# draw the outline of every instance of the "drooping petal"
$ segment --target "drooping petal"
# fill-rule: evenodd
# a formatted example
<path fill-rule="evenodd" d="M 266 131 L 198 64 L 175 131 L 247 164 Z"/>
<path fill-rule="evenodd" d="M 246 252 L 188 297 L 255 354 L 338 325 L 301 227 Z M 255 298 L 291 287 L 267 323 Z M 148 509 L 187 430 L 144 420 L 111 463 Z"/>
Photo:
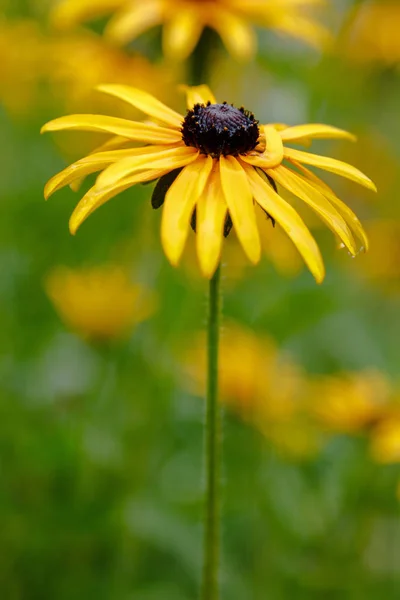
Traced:
<path fill-rule="evenodd" d="M 50 131 L 73 130 L 89 131 L 110 133 L 133 140 L 149 143 L 170 144 L 174 144 L 181 140 L 181 133 L 171 129 L 110 116 L 85 114 L 77 114 L 58 118 L 49 122 L 42 127 L 41 133 Z"/>
<path fill-rule="evenodd" d="M 356 141 L 356 137 L 352 134 L 344 130 L 332 126 L 321 124 L 308 124 L 306 125 L 301 125 L 290 127 L 288 127 L 280 132 L 281 139 L 285 142 L 299 142 L 310 139 L 347 139 L 351 141 Z"/>
<path fill-rule="evenodd" d="M 75 234 L 80 225 L 86 220 L 88 216 L 109 200 L 129 188 L 138 183 L 142 183 L 146 181 L 151 181 L 164 175 L 168 170 L 160 170 L 144 171 L 124 180 L 119 182 L 114 186 L 98 189 L 95 185 L 90 189 L 80 201 L 76 207 L 70 219 L 69 225 L 71 234 Z"/>
<path fill-rule="evenodd" d="M 282 139 L 280 134 L 274 126 L 267 125 L 261 126 L 260 130 L 262 133 L 265 140 L 265 150 L 261 153 L 251 153 L 241 156 L 241 159 L 245 162 L 253 166 L 263 168 L 271 168 L 280 165 L 283 159 L 284 153 L 284 149 Z"/>
<path fill-rule="evenodd" d="M 274 180 L 307 204 L 314 210 L 327 225 L 341 240 L 354 256 L 357 252 L 357 248 L 352 234 L 345 221 L 339 213 L 322 193 L 295 173 L 282 165 L 276 168 L 266 171 Z"/>
<path fill-rule="evenodd" d="M 369 241 L 366 233 L 361 223 L 355 214 L 343 201 L 338 198 L 331 188 L 311 171 L 296 161 L 292 161 L 297 168 L 305 174 L 305 180 L 309 181 L 323 194 L 327 197 L 346 221 L 353 233 L 360 241 L 364 250 L 367 251 L 369 247 Z"/>
<path fill-rule="evenodd" d="M 187 6 L 182 5 L 176 12 L 171 19 L 166 22 L 163 29 L 163 46 L 164 54 L 175 59 L 184 60 L 190 55 L 197 44 L 204 27 L 201 10 L 190 4 Z"/>
<path fill-rule="evenodd" d="M 238 16 L 234 12 L 225 9 L 220 5 L 214 7 L 210 5 L 207 16 L 207 21 L 210 27 L 214 28 L 220 36 L 226 48 L 230 54 L 239 60 L 247 61 L 254 56 L 256 48 L 256 39 L 253 31 L 246 21 Z"/>
<path fill-rule="evenodd" d="M 244 164 L 243 166 L 248 177 L 253 195 L 257 203 L 269 214 L 274 218 L 289 236 L 297 248 L 317 282 L 320 283 L 324 280 L 325 271 L 320 251 L 313 237 L 301 218 L 295 210 L 282 198 L 273 190 L 271 186 L 262 179 L 253 168 Z"/>
<path fill-rule="evenodd" d="M 236 158 L 232 156 L 220 156 L 220 166 L 221 184 L 225 198 L 234 227 L 239 240 L 246 254 L 252 263 L 256 263 L 260 260 L 261 254 L 261 247 L 253 200 L 247 176 L 242 166 Z"/>
<path fill-rule="evenodd" d="M 207 104 L 207 101 L 214 105 L 217 101 L 211 91 L 207 85 L 202 85 L 191 87 L 192 86 L 181 85 L 180 88 L 186 93 L 187 105 L 188 109 L 192 109 L 195 104 Z"/>
<path fill-rule="evenodd" d="M 173 265 L 177 264 L 182 254 L 188 233 L 190 219 L 194 208 L 199 197 L 203 193 L 213 165 L 213 161 L 211 157 L 199 156 L 197 160 L 184 168 L 170 187 L 166 195 L 163 208 L 161 230 L 161 237 L 164 250 L 168 258 Z"/>
<path fill-rule="evenodd" d="M 128 156 L 111 165 L 100 174 L 96 184 L 98 188 L 107 187 L 114 184 L 118 181 L 133 174 L 136 171 L 146 169 L 162 169 L 166 168 L 172 170 L 186 165 L 195 160 L 199 153 L 195 148 L 184 146 L 172 148 L 158 152 L 144 152 L 137 156 Z"/>
<path fill-rule="evenodd" d="M 341 161 L 327 157 L 312 154 L 289 148 L 284 148 L 284 154 L 286 158 L 295 160 L 305 164 L 317 167 L 337 174 L 354 181 L 367 188 L 374 191 L 377 191 L 374 183 L 364 174 L 353 166 Z"/>
<path fill-rule="evenodd" d="M 140 89 L 124 85 L 115 85 L 105 84 L 97 86 L 98 90 L 116 97 L 130 104 L 151 117 L 163 122 L 171 127 L 180 129 L 183 121 L 183 117 L 158 100 L 152 95 Z"/>
<path fill-rule="evenodd" d="M 163 0 L 148 0 L 136 2 L 127 2 L 124 0 L 123 7 L 109 22 L 105 29 L 105 36 L 121 45 L 125 45 L 142 33 L 147 30 L 162 23 L 163 18 L 164 4 Z"/>
<path fill-rule="evenodd" d="M 170 149 L 168 146 L 147 146 L 144 148 L 132 148 L 93 153 L 75 162 L 51 178 L 47 183 L 45 187 L 44 194 L 46 199 L 55 192 L 65 186 L 70 185 L 75 181 L 85 177 L 89 174 L 94 172 L 103 170 L 110 165 L 126 158 L 138 157 L 142 155 L 146 155 L 146 160 L 150 160 L 149 155 L 158 155 L 159 151 Z"/>
<path fill-rule="evenodd" d="M 214 169 L 210 176 L 207 186 L 203 193 L 199 198 L 196 207 L 196 237 L 197 251 L 200 267 L 202 272 L 206 277 L 211 278 L 217 268 L 220 258 L 222 246 L 224 224 L 227 211 L 227 206 L 222 189 L 218 170 Z"/>

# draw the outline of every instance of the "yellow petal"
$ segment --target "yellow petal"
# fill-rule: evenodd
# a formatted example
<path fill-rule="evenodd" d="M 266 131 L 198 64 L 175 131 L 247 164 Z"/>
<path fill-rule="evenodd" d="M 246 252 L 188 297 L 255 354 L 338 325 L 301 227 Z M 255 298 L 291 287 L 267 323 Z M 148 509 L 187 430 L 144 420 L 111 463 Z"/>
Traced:
<path fill-rule="evenodd" d="M 203 29 L 204 25 L 201 15 L 201 9 L 196 9 L 194 5 L 182 6 L 173 15 L 171 19 L 164 25 L 163 34 L 163 49 L 165 55 L 175 59 L 184 60 L 190 55 L 197 44 Z"/>
<path fill-rule="evenodd" d="M 51 21 L 53 25 L 59 28 L 67 28 L 77 23 L 89 20 L 93 18 L 111 13 L 122 5 L 123 0 L 97 0 L 94 4 L 93 0 L 64 0 L 57 4 L 51 15 Z"/>
<path fill-rule="evenodd" d="M 136 184 L 157 179 L 169 171 L 165 170 L 159 170 L 145 171 L 122 181 L 115 185 L 107 188 L 98 189 L 95 185 L 90 189 L 80 201 L 76 207 L 70 219 L 69 226 L 71 234 L 75 234 L 77 230 L 87 217 L 109 200 L 122 192 Z"/>
<path fill-rule="evenodd" d="M 339 213 L 322 193 L 295 173 L 281 165 L 274 169 L 268 170 L 267 174 L 271 176 L 274 180 L 292 193 L 297 196 L 312 208 L 326 224 L 341 240 L 354 256 L 357 252 L 357 248 L 352 234 L 345 221 Z"/>
<path fill-rule="evenodd" d="M 201 270 L 204 276 L 211 278 L 217 268 L 220 258 L 222 246 L 224 224 L 227 211 L 227 206 L 221 186 L 219 173 L 216 167 L 210 177 L 206 188 L 198 200 L 196 208 L 196 236 L 197 252 Z"/>
<path fill-rule="evenodd" d="M 162 23 L 163 18 L 164 2 L 161 0 L 148 0 L 136 2 L 128 2 L 124 1 L 121 8 L 109 22 L 105 29 L 105 36 L 121 45 L 125 45 L 142 33 L 153 27 Z"/>
<path fill-rule="evenodd" d="M 160 152 L 152 152 L 146 153 L 144 152 L 137 156 L 128 156 L 111 165 L 99 175 L 96 185 L 99 188 L 112 186 L 118 181 L 132 174 L 136 171 L 146 169 L 167 169 L 171 170 L 188 164 L 196 159 L 199 153 L 196 149 L 191 147 L 182 146 L 175 148 L 171 148 L 167 150 L 160 150 Z"/>
<path fill-rule="evenodd" d="M 114 85 L 107 84 L 97 86 L 98 90 L 116 97 L 127 102 L 147 115 L 165 123 L 171 127 L 181 129 L 183 117 L 158 100 L 150 94 L 142 90 L 124 85 Z"/>
<path fill-rule="evenodd" d="M 92 155 L 94 153 L 119 149 L 127 145 L 131 145 L 133 143 L 132 140 L 126 138 L 121 136 L 114 136 L 110 138 L 105 142 L 91 151 Z"/>
<path fill-rule="evenodd" d="M 125 158 L 131 158 L 140 156 L 146 154 L 146 160 L 150 160 L 149 155 L 157 154 L 162 150 L 170 149 L 169 147 L 163 146 L 148 146 L 144 148 L 133 148 L 94 153 L 72 164 L 49 180 L 45 187 L 45 198 L 47 199 L 56 191 L 67 185 L 71 185 L 74 181 L 79 180 L 89 174 L 104 169 L 111 164 L 115 163 Z"/>
<path fill-rule="evenodd" d="M 201 85 L 192 87 L 184 85 L 180 85 L 180 89 L 186 93 L 187 103 L 188 109 L 192 109 L 195 104 L 207 104 L 207 101 L 214 105 L 217 101 L 211 91 L 207 85 Z"/>
<path fill-rule="evenodd" d="M 364 174 L 353 166 L 338 160 L 327 157 L 312 154 L 289 148 L 284 148 L 284 154 L 286 158 L 296 160 L 302 163 L 317 167 L 329 171 L 347 178 L 356 182 L 365 187 L 374 191 L 377 191 L 374 183 Z"/>
<path fill-rule="evenodd" d="M 220 156 L 220 166 L 221 184 L 232 221 L 234 227 L 239 240 L 246 254 L 252 263 L 256 263 L 260 260 L 261 254 L 261 247 L 254 206 L 252 195 L 246 174 L 242 166 L 234 156 Z"/>
<path fill-rule="evenodd" d="M 182 254 L 188 233 L 189 223 L 193 210 L 198 199 L 204 190 L 213 165 L 213 161 L 211 157 L 199 156 L 195 162 L 185 167 L 178 176 L 169 189 L 166 195 L 163 208 L 161 230 L 161 234 L 162 244 L 167 257 L 173 265 L 177 264 Z"/>
<path fill-rule="evenodd" d="M 280 134 L 274 126 L 268 125 L 270 126 L 265 125 L 260 127 L 261 136 L 266 145 L 264 151 L 260 153 L 255 152 L 250 154 L 241 156 L 241 159 L 248 164 L 262 168 L 271 168 L 280 165 L 283 159 L 284 151 L 282 139 Z"/>
<path fill-rule="evenodd" d="M 352 141 L 356 141 L 356 137 L 347 131 L 332 126 L 321 124 L 308 124 L 306 125 L 300 125 L 286 128 L 280 132 L 281 138 L 284 142 L 298 142 L 304 139 L 347 139 Z"/>
<path fill-rule="evenodd" d="M 58 118 L 49 122 L 42 127 L 41 133 L 50 131 L 73 130 L 90 131 L 110 133 L 124 137 L 133 140 L 150 143 L 173 144 L 181 140 L 181 133 L 173 130 L 155 125 L 150 125 L 115 117 L 101 115 L 77 114 Z"/>
<path fill-rule="evenodd" d="M 290 35 L 304 42 L 317 48 L 326 47 L 331 43 L 332 37 L 329 31 L 324 27 L 312 20 L 302 17 L 298 13 L 294 13 L 290 10 L 281 13 L 281 14 L 277 20 L 270 24 L 272 28 L 285 34 Z"/>
<path fill-rule="evenodd" d="M 369 247 L 369 241 L 366 233 L 361 223 L 355 214 L 344 202 L 340 200 L 329 186 L 308 169 L 296 161 L 292 161 L 295 166 L 305 174 L 305 179 L 312 182 L 313 185 L 323 194 L 328 198 L 345 220 L 355 236 L 359 239 L 364 250 L 367 251 Z"/>
<path fill-rule="evenodd" d="M 221 5 L 214 7 L 210 6 L 208 13 L 208 24 L 217 31 L 229 53 L 237 59 L 245 61 L 249 60 L 254 56 L 256 48 L 256 40 L 252 28 L 247 24 L 245 20 L 236 15 L 232 11 L 223 9 Z"/>
<path fill-rule="evenodd" d="M 243 164 L 251 186 L 253 195 L 256 201 L 267 213 L 271 215 L 289 236 L 300 253 L 308 267 L 318 283 L 322 282 L 325 275 L 325 271 L 320 251 L 315 241 L 310 232 L 296 211 L 272 189 L 272 187 L 261 178 L 252 167 Z"/>
<path fill-rule="evenodd" d="M 45 199 L 48 199 L 56 191 L 78 179 L 83 178 L 89 174 L 103 169 L 112 163 L 124 157 L 129 156 L 130 150 L 121 150 L 115 151 L 101 153 L 90 155 L 72 164 L 65 169 L 54 176 L 46 183 L 44 191 Z"/>

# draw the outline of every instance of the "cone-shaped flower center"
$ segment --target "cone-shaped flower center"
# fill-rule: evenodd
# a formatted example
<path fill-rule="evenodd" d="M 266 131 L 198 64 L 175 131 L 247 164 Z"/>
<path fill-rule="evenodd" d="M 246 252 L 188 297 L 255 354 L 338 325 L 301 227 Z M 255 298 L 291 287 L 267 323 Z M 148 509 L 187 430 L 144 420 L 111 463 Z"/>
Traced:
<path fill-rule="evenodd" d="M 199 149 L 201 153 L 217 158 L 221 155 L 237 155 L 246 153 L 255 148 L 259 135 L 258 123 L 253 114 L 243 108 L 238 109 L 226 103 L 220 104 L 209 104 L 195 104 L 193 109 L 188 111 L 182 126 L 182 138 L 185 144 Z"/>

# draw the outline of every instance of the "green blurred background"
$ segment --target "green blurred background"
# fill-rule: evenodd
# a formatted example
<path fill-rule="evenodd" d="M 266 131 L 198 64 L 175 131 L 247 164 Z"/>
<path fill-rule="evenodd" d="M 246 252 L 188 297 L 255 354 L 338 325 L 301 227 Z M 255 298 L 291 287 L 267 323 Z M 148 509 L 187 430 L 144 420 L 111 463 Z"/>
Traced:
<path fill-rule="evenodd" d="M 180 270 L 173 269 L 163 255 L 159 238 L 160 214 L 151 210 L 149 185 L 129 190 L 93 215 L 74 239 L 68 233 L 68 219 L 79 196 L 66 188 L 45 204 L 42 190 L 47 179 L 94 144 L 82 134 L 72 137 L 41 137 L 38 130 L 45 121 L 68 112 L 128 110 L 118 104 L 106 106 L 88 90 L 99 80 L 139 83 L 181 111 L 184 103 L 174 86 L 187 78 L 183 67 L 171 69 L 159 57 L 158 31 L 145 34 L 126 51 L 108 48 L 99 35 L 79 29 L 61 36 L 48 26 L 49 1 L 3 1 L 0 25 L 0 119 L 1 129 L 0 226 L 1 388 L 0 411 L 0 591 L 3 600 L 161 600 L 190 600 L 197 597 L 201 559 L 203 400 L 187 371 L 201 370 L 201 359 L 188 357 L 205 324 L 207 283 L 200 278 L 191 246 Z M 255 268 L 247 266 L 231 235 L 223 260 L 225 332 L 239 326 L 262 345 L 267 336 L 275 357 L 288 357 L 301 374 L 301 420 L 297 414 L 247 418 L 255 393 L 245 380 L 243 398 L 230 400 L 227 391 L 224 429 L 223 596 L 231 600 L 398 599 L 400 594 L 400 468 L 399 364 L 400 358 L 400 206 L 398 201 L 400 152 L 399 2 L 381 2 L 390 13 L 380 31 L 376 18 L 366 24 L 375 32 L 376 51 L 363 44 L 363 14 L 374 2 L 335 1 L 321 14 L 336 38 L 332 48 L 324 54 L 260 29 L 258 58 L 247 66 L 237 66 L 221 48 L 209 78 L 217 97 L 250 108 L 262 122 L 324 122 L 353 131 L 359 144 L 317 144 L 315 149 L 357 165 L 378 184 L 378 196 L 331 177 L 326 178 L 359 215 L 371 237 L 371 253 L 351 259 L 312 218 L 313 231 L 323 250 L 328 275 L 319 287 L 291 256 L 283 262 L 271 227 L 266 230 L 274 250 Z M 122 336 L 92 336 L 70 327 L 53 306 L 46 281 L 61 266 L 78 269 L 117 264 L 138 284 L 158 299 L 151 315 Z M 332 428 L 331 415 L 315 418 L 326 397 L 318 392 L 344 377 L 368 378 L 370 372 L 385 382 L 381 398 L 355 398 L 354 390 L 338 395 L 344 417 Z M 250 380 L 268 384 L 268 355 L 250 370 Z M 239 342 L 228 379 L 241 382 L 242 347 Z M 276 369 L 273 390 L 282 390 L 291 374 Z M 318 440 L 309 446 L 295 436 L 305 426 L 304 436 Z M 152 59 L 153 65 L 136 55 L 140 51 Z M 371 413 L 357 412 L 364 401 Z M 270 405 L 281 402 L 271 392 Z"/>

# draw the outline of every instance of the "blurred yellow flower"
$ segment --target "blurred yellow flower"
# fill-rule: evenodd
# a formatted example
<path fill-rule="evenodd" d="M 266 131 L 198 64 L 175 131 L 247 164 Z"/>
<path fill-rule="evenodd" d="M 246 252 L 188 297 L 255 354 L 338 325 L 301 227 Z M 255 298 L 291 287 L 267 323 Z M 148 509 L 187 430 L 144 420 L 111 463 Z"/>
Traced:
<path fill-rule="evenodd" d="M 265 336 L 257 336 L 252 331 L 233 323 L 227 323 L 224 327 L 220 342 L 219 367 L 220 394 L 221 402 L 242 419 L 259 430 L 282 454 L 300 458 L 312 455 L 319 445 L 317 431 L 312 425 L 304 410 L 304 401 L 307 390 L 307 382 L 302 371 L 289 357 L 282 354 L 271 339 Z M 204 335 L 199 335 L 196 342 L 185 353 L 183 360 L 185 373 L 188 377 L 187 386 L 195 394 L 204 395 L 205 383 L 206 348 Z"/>
<path fill-rule="evenodd" d="M 111 107 L 115 110 L 116 102 L 93 89 L 103 81 L 112 79 L 115 83 L 139 85 L 151 93 L 159 93 L 169 98 L 178 74 L 158 65 L 154 65 L 138 54 L 129 55 L 114 46 L 105 43 L 103 38 L 90 31 L 83 31 L 72 34 L 44 35 L 35 21 L 14 21 L 0 20 L 0 51 L 2 58 L 0 66 L 0 102 L 9 114 L 20 116 L 30 114 L 39 106 L 54 109 L 54 101 L 68 111 L 83 107 L 89 111 L 108 111 Z M 120 116 L 132 117 L 132 107 L 128 108 Z"/>
<path fill-rule="evenodd" d="M 328 376 L 317 378 L 309 384 L 309 406 L 310 414 L 314 416 L 322 426 L 333 432 L 344 433 L 353 433 L 372 427 L 381 414 L 382 409 L 386 407 L 390 396 L 390 386 L 384 375 L 378 372 L 370 372 L 366 372 L 345 374 L 341 376 Z"/>
<path fill-rule="evenodd" d="M 32 21 L 24 20 L 13 22 L 0 18 L 0 54 L 2 58 L 0 62 L 0 102 L 9 113 L 17 116 L 27 113 L 37 100 L 39 82 L 45 79 L 46 73 L 43 62 L 44 56 L 44 37 L 40 32 L 37 24 Z"/>
<path fill-rule="evenodd" d="M 128 334 L 135 325 L 148 318 L 155 310 L 156 304 L 154 295 L 141 285 L 132 283 L 128 274 L 123 267 L 111 265 L 102 266 L 77 270 L 64 267 L 58 267 L 47 276 L 45 283 L 45 289 L 57 312 L 66 325 L 85 339 L 96 342 L 105 342 L 123 337 Z"/>
<path fill-rule="evenodd" d="M 314 166 L 338 174 L 372 190 L 376 190 L 372 181 L 357 169 L 344 162 L 286 147 L 286 143 L 293 144 L 317 138 L 354 139 L 352 135 L 340 129 L 322 124 L 313 124 L 290 127 L 283 125 L 260 125 L 251 112 L 225 103 L 218 103 L 206 85 L 186 89 L 188 110 L 185 118 L 142 90 L 121 85 L 101 85 L 99 89 L 141 110 L 153 120 L 144 123 L 109 116 L 80 114 L 58 118 L 46 124 L 41 131 L 79 130 L 101 132 L 115 135 L 106 144 L 53 177 L 45 186 L 45 197 L 91 173 L 101 171 L 94 185 L 79 202 L 70 219 L 70 231 L 74 234 L 85 219 L 95 210 L 116 195 L 138 183 L 159 180 L 153 193 L 152 204 L 155 209 L 163 205 L 161 235 L 164 251 L 172 264 L 177 265 L 183 253 L 190 224 L 196 232 L 197 254 L 203 276 L 211 278 L 220 260 L 223 238 L 227 236 L 233 226 L 244 252 L 252 263 L 258 263 L 261 255 L 261 244 L 255 209 L 257 204 L 273 223 L 277 222 L 293 242 L 317 281 L 322 282 L 325 273 L 322 258 L 317 244 L 298 213 L 278 192 L 277 184 L 296 196 L 313 210 L 334 233 L 353 256 L 359 252 L 359 245 L 367 250 L 368 240 L 358 218 L 335 194 L 328 186 L 304 165 Z M 148 144 L 141 148 L 131 146 L 137 141 Z"/>
<path fill-rule="evenodd" d="M 371 2 L 358 3 L 353 10 L 353 15 L 346 39 L 339 50 L 346 53 L 349 59 L 362 63 L 373 63 L 391 66 L 400 66 L 400 39 L 398 33 L 400 18 L 400 4 L 394 0 L 375 0 Z"/>
<path fill-rule="evenodd" d="M 366 278 L 381 285 L 386 289 L 398 291 L 400 288 L 400 221 L 394 219 L 376 219 L 367 223 L 367 228 L 368 236 L 374 249 L 374 252 L 369 253 L 365 261 L 362 261 L 362 267 L 361 271 Z"/>
<path fill-rule="evenodd" d="M 144 2 L 140 0 L 62 0 L 53 10 L 52 21 L 57 27 L 64 28 L 108 14 L 114 14 L 106 28 L 105 33 L 108 38 L 121 44 L 126 44 L 145 31 L 155 26 L 163 25 L 163 50 L 166 55 L 183 60 L 194 50 L 205 27 L 209 27 L 217 32 L 229 52 L 238 59 L 246 60 L 254 56 L 256 48 L 256 37 L 251 24 L 272 29 L 282 34 L 297 38 L 307 43 L 318 47 L 326 43 L 329 38 L 327 31 L 309 13 L 315 6 L 324 4 L 323 0 L 150 0 Z"/>
<path fill-rule="evenodd" d="M 400 410 L 398 410 L 396 416 L 383 420 L 373 432 L 371 438 L 371 453 L 374 460 L 379 463 L 389 464 L 390 463 L 400 463 Z"/>

